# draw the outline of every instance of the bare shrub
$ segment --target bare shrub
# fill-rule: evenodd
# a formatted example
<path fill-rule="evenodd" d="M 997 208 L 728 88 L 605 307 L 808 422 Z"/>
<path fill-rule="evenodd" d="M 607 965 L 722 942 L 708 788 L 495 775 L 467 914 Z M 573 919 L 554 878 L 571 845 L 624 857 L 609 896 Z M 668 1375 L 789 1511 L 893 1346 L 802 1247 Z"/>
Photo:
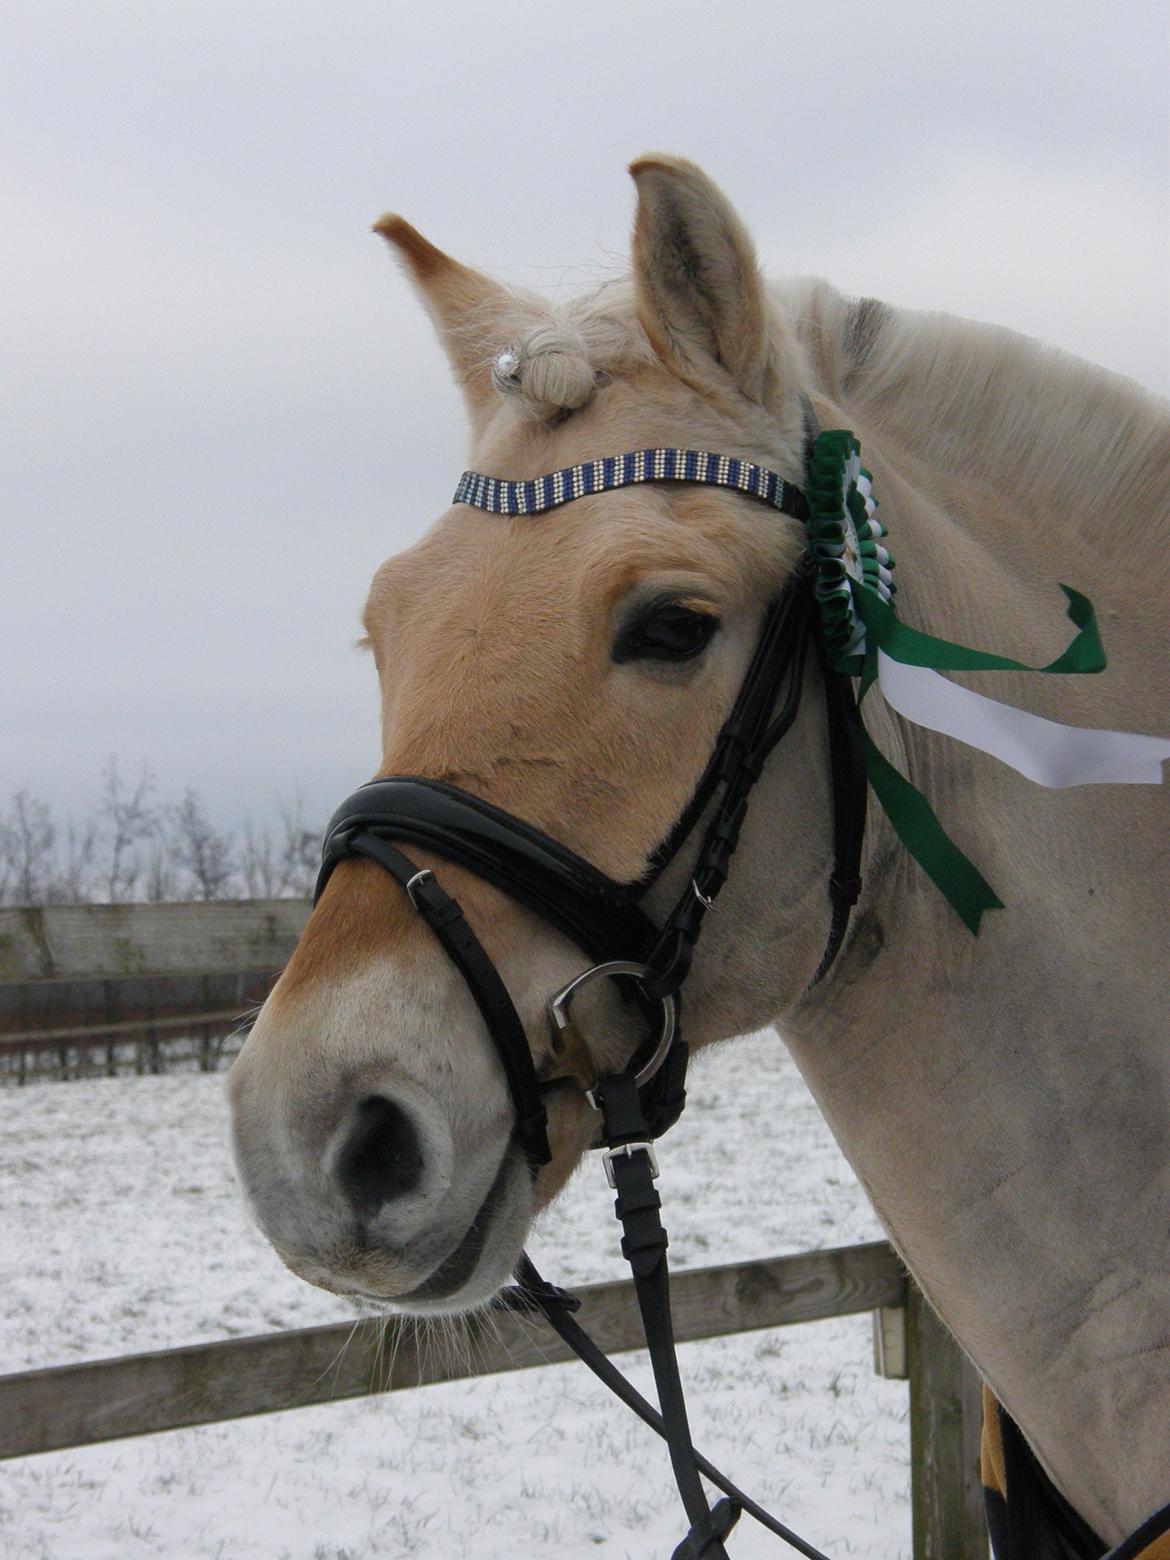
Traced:
<path fill-rule="evenodd" d="M 231 836 L 216 830 L 208 818 L 197 792 L 188 788 L 182 802 L 169 810 L 170 853 L 173 859 L 189 876 L 189 892 L 181 897 L 210 900 L 227 897 L 234 873 L 234 851 Z"/>
<path fill-rule="evenodd" d="M 80 822 L 69 816 L 60 828 L 48 803 L 25 788 L 18 789 L 0 811 L 0 904 L 35 906 L 56 903 L 159 901 L 194 899 L 212 900 L 242 895 L 261 899 L 310 895 L 319 862 L 319 833 L 305 823 L 303 798 L 277 802 L 275 821 L 256 825 L 249 817 L 240 832 L 215 826 L 197 790 L 188 789 L 178 805 L 156 800 L 157 781 L 149 765 L 144 763 L 134 784 L 127 781 L 113 756 L 103 769 L 97 804 Z"/>

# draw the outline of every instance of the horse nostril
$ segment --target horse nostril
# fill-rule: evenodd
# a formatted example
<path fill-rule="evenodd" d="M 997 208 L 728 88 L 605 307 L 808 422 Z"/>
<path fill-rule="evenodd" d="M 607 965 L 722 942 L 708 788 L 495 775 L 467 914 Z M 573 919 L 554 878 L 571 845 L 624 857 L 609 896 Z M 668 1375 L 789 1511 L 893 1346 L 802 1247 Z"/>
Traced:
<path fill-rule="evenodd" d="M 424 1162 L 419 1134 L 409 1116 L 391 1099 L 376 1095 L 362 1100 L 357 1109 L 357 1119 L 349 1140 L 339 1156 L 336 1173 L 356 1213 L 366 1217 L 375 1215 L 384 1204 L 413 1190 L 421 1180 Z"/>

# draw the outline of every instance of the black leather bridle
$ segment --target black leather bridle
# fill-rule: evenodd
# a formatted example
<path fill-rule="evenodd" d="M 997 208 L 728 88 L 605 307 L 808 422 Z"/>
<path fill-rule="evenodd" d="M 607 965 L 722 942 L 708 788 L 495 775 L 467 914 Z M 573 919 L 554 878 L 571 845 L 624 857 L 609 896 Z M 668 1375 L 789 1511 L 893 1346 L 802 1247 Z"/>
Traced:
<path fill-rule="evenodd" d="M 867 788 L 852 682 L 828 666 L 816 626 L 810 560 L 806 554 L 769 608 L 738 696 L 689 803 L 637 882 L 616 882 L 547 834 L 464 790 L 422 777 L 387 777 L 365 784 L 342 804 L 328 824 L 316 894 L 318 900 L 338 862 L 355 856 L 371 860 L 397 880 L 456 966 L 482 1015 L 502 1064 L 515 1111 L 514 1137 L 533 1173 L 551 1158 L 544 1105 L 525 1031 L 503 981 L 460 909 L 430 868 L 419 868 L 398 846 L 412 843 L 467 868 L 556 927 L 594 962 L 549 1002 L 552 1022 L 565 1028 L 574 994 L 588 980 L 611 975 L 650 1021 L 651 1033 L 621 1071 L 598 1078 L 587 1098 L 601 1113 L 599 1140 L 623 1229 L 622 1250 L 631 1263 L 661 1406 L 660 1415 L 626 1383 L 573 1319 L 574 1297 L 544 1282 L 524 1254 L 503 1304 L 542 1312 L 576 1353 L 665 1438 L 691 1528 L 673 1556 L 725 1558 L 724 1537 L 745 1509 L 811 1560 L 824 1560 L 817 1550 L 772 1518 L 700 1457 L 692 1446 L 673 1343 L 665 1249 L 652 1143 L 678 1119 L 685 1102 L 687 1051 L 679 1020 L 681 994 L 706 917 L 725 883 L 752 792 L 767 759 L 797 717 L 810 641 L 820 662 L 829 740 L 835 861 L 827 885 L 830 919 L 826 945 L 809 985 L 822 980 L 843 946 L 851 908 L 858 898 Z M 703 832 L 695 867 L 669 915 L 657 926 L 642 907 L 644 896 L 700 826 Z M 699 1478 L 701 1470 L 729 1494 L 710 1509 Z M 791 514 L 805 502 L 796 489 Z"/>

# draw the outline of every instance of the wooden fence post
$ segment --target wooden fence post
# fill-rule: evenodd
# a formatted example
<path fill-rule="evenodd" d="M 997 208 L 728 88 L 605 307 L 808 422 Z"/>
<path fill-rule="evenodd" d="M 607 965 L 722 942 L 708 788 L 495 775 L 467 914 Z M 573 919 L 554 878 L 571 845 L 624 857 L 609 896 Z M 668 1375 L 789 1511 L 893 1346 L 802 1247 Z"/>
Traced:
<path fill-rule="evenodd" d="M 911 1282 L 908 1297 L 908 1345 L 914 1560 L 988 1560 L 988 1542 L 979 1472 L 981 1388 L 977 1372 L 927 1304 L 918 1288 Z"/>

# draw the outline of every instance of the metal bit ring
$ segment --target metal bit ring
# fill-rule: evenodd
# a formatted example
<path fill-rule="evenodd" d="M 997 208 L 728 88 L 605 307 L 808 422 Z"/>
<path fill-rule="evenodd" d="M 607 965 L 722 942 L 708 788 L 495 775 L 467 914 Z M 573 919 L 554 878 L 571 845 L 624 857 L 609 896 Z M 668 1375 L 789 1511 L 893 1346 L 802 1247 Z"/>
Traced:
<path fill-rule="evenodd" d="M 549 1004 L 551 1020 L 558 1031 L 563 1031 L 571 1022 L 569 1006 L 574 995 L 585 984 L 599 976 L 628 976 L 641 982 L 651 975 L 649 967 L 643 964 L 627 961 L 611 961 L 594 966 L 582 972 L 551 998 Z M 677 1023 L 676 1001 L 672 993 L 658 998 L 662 1009 L 662 1026 L 654 1052 L 646 1064 L 635 1076 L 635 1085 L 640 1088 L 653 1077 L 662 1066 L 673 1042 Z"/>

